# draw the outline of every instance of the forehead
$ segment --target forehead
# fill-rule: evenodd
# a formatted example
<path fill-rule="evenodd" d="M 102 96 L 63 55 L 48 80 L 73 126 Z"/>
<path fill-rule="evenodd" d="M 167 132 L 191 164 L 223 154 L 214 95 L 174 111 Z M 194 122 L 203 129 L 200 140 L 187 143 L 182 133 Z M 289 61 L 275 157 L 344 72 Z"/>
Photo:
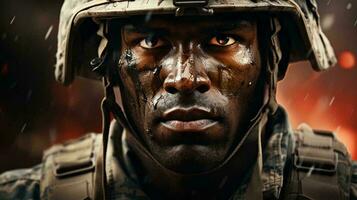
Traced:
<path fill-rule="evenodd" d="M 165 30 L 168 32 L 186 32 L 212 30 L 224 31 L 228 31 L 236 29 L 243 30 L 250 30 L 254 29 L 257 20 L 254 16 L 241 14 L 243 15 L 229 15 L 207 16 L 186 16 L 182 17 L 168 16 L 144 16 L 132 18 L 124 23 L 125 30 L 128 31 L 134 30 L 133 31 L 145 32 L 145 30 Z"/>

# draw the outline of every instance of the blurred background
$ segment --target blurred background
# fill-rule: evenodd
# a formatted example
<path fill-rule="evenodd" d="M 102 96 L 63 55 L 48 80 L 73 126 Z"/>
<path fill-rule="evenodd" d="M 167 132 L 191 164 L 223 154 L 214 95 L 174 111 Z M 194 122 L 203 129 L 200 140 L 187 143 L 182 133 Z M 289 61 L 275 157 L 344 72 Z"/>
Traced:
<path fill-rule="evenodd" d="M 0 2 L 0 173 L 6 170 L 17 168 L 29 167 L 40 162 L 43 150 L 56 143 L 62 142 L 71 138 L 75 138 L 88 132 L 101 132 L 100 102 L 103 94 L 101 84 L 97 82 L 83 79 L 77 79 L 74 84 L 67 88 L 55 83 L 53 75 L 53 68 L 55 59 L 59 14 L 62 0 L 14 0 Z M 337 66 L 328 72 L 320 73 L 313 72 L 308 62 L 297 63 L 290 66 L 286 78 L 279 83 L 278 101 L 288 110 L 291 122 L 295 128 L 303 122 L 310 124 L 314 129 L 326 129 L 335 131 L 339 138 L 346 144 L 354 159 L 357 160 L 357 67 L 356 63 L 357 49 L 357 5 L 355 1 L 349 0 L 317 0 L 319 5 L 322 26 L 335 49 L 339 62 Z"/>

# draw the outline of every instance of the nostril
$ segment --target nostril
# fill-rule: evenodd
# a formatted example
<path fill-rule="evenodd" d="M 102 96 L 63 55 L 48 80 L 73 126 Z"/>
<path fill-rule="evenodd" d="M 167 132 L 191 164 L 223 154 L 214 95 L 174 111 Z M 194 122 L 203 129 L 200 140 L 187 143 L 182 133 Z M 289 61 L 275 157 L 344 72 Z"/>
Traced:
<path fill-rule="evenodd" d="M 205 84 L 203 84 L 199 86 L 198 85 L 197 89 L 200 93 L 204 93 L 208 91 L 209 89 L 209 85 Z"/>
<path fill-rule="evenodd" d="M 175 94 L 179 91 L 174 87 L 172 86 L 166 86 L 165 89 L 168 93 Z"/>

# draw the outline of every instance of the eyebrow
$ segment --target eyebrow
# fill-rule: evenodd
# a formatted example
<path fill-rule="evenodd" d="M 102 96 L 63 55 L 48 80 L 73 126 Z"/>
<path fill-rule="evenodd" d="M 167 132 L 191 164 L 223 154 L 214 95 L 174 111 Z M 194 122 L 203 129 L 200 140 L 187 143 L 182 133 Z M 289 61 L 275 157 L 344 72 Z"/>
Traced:
<path fill-rule="evenodd" d="M 207 31 L 211 31 L 213 30 L 219 32 L 231 31 L 236 29 L 243 30 L 248 29 L 252 27 L 252 23 L 250 21 L 246 20 L 241 20 L 241 21 L 229 23 L 219 24 L 215 25 L 211 27 L 206 28 L 205 30 Z"/>

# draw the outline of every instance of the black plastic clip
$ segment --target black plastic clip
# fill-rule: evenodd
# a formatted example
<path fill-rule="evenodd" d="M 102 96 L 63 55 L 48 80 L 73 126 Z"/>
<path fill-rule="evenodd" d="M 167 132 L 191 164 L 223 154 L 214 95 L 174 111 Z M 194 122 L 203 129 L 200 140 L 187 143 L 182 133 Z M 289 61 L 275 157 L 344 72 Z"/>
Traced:
<path fill-rule="evenodd" d="M 208 4 L 208 0 L 174 0 L 173 3 L 175 6 L 180 7 L 203 7 L 207 5 Z"/>
<path fill-rule="evenodd" d="M 178 16 L 197 16 L 197 15 L 201 16 L 205 16 L 212 15 L 214 14 L 214 10 L 210 8 L 198 7 L 180 7 L 176 9 L 175 15 Z"/>
<path fill-rule="evenodd" d="M 173 4 L 177 7 L 179 7 L 176 10 L 176 16 L 181 16 L 200 15 L 211 15 L 214 13 L 213 9 L 205 7 L 208 5 L 208 0 L 173 0 Z"/>

